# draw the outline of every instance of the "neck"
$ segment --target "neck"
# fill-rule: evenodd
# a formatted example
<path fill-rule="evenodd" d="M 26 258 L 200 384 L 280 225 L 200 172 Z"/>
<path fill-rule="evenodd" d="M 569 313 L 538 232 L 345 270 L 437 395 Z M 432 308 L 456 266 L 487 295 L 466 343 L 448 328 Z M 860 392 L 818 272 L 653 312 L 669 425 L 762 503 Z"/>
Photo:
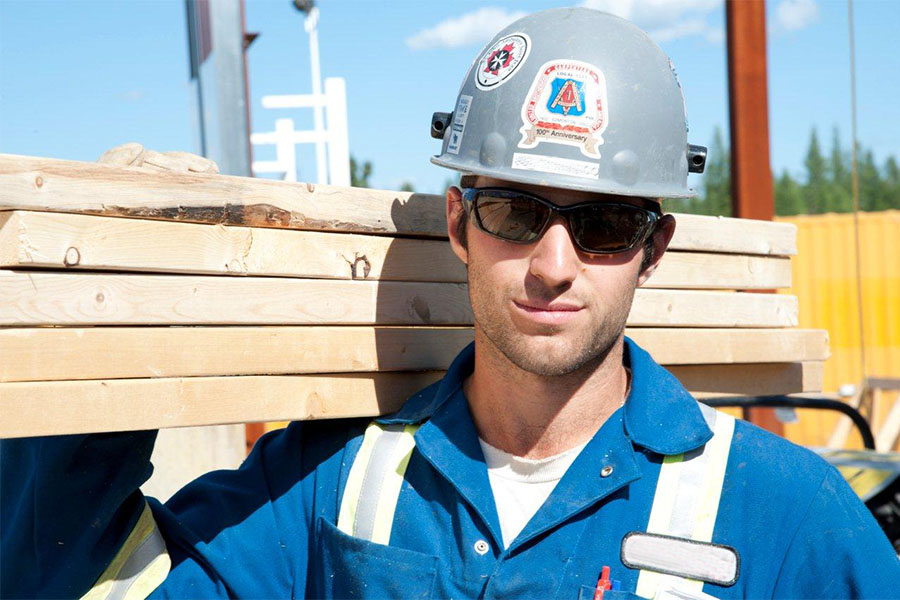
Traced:
<path fill-rule="evenodd" d="M 620 335 L 604 356 L 567 375 L 552 377 L 542 376 L 522 370 L 511 362 L 477 330 L 475 344 L 476 359 L 473 373 L 463 384 L 477 432 L 486 443 L 517 456 L 536 459 L 554 455 L 584 443 L 591 438 L 612 413 L 622 405 L 628 385 L 628 377 L 623 365 L 624 335 Z"/>

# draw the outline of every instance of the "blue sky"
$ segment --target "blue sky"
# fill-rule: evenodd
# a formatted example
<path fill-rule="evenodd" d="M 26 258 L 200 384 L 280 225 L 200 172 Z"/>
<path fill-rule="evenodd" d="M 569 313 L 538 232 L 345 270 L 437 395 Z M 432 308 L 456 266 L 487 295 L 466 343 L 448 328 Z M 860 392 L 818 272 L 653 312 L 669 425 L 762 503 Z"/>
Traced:
<path fill-rule="evenodd" d="M 159 150 L 196 149 L 188 71 L 184 5 L 182 0 L 80 1 L 0 0 L 0 152 L 94 161 L 107 148 L 132 139 Z M 427 133 L 431 112 L 452 110 L 462 76 L 489 37 L 515 15 L 573 3 L 547 0 L 473 2 L 321 0 L 320 39 L 323 76 L 341 76 L 347 80 L 351 154 L 374 163 L 373 185 L 392 189 L 409 180 L 421 191 L 438 191 L 449 175 L 427 161 L 440 147 Z M 828 150 L 833 126 L 838 126 L 846 146 L 850 135 L 849 52 L 846 3 L 842 0 L 768 0 L 769 94 L 771 157 L 774 170 L 801 174 L 810 128 L 817 127 Z M 728 115 L 723 3 L 718 0 L 586 0 L 589 4 L 625 15 L 650 32 L 675 62 L 685 93 L 693 143 L 708 145 L 717 124 L 727 134 Z M 855 0 L 859 141 L 873 150 L 879 164 L 890 154 L 900 155 L 900 76 L 900 55 L 895 39 L 900 23 L 900 2 L 893 0 Z M 311 111 L 262 109 L 262 95 L 309 92 L 308 47 L 301 17 L 288 0 L 247 0 L 247 29 L 262 33 L 249 52 L 253 131 L 272 131 L 275 118 L 289 116 L 301 127 L 311 127 Z M 300 179 L 316 176 L 312 149 L 300 149 Z M 275 158 L 273 149 L 257 149 L 257 159 Z"/>

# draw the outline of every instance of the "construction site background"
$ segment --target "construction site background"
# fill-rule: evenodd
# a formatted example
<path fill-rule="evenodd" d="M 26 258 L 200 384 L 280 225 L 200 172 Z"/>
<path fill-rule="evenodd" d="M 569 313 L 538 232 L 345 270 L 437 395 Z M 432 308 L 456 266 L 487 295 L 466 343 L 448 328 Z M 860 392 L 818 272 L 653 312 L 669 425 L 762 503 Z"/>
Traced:
<path fill-rule="evenodd" d="M 823 392 L 834 393 L 849 383 L 859 391 L 864 377 L 900 378 L 900 210 L 858 213 L 859 256 L 857 261 L 855 228 L 857 217 L 851 213 L 776 217 L 777 221 L 792 223 L 798 227 L 797 244 L 798 254 L 792 261 L 792 288 L 779 291 L 799 298 L 799 328 L 825 329 L 829 332 L 831 356 L 825 363 Z M 796 443 L 809 446 L 826 446 L 839 418 L 836 413 L 800 409 L 796 423 L 785 423 L 785 437 Z M 871 424 L 873 431 L 878 431 L 895 401 L 897 391 L 876 395 Z M 847 439 L 846 448 L 862 448 L 861 441 L 855 429 Z"/>

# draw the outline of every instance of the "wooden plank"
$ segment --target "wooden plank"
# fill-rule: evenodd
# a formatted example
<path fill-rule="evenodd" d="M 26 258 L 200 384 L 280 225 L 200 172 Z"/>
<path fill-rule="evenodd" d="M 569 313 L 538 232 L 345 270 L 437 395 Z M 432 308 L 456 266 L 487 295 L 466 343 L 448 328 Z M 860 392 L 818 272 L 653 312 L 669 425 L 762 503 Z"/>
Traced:
<path fill-rule="evenodd" d="M 0 404 L 4 417 L 0 422 L 0 438 L 110 431 L 119 431 L 263 421 L 277 421 L 370 416 L 395 411 L 408 396 L 439 378 L 442 372 L 378 373 L 371 374 L 172 378 L 0 383 Z M 697 384 L 702 395 L 781 393 L 810 391 L 821 383 L 821 363 L 779 364 L 671 367 L 674 375 L 691 386 Z"/>
<path fill-rule="evenodd" d="M 789 258 L 731 254 L 720 254 L 670 251 L 665 254 L 657 269 L 643 287 L 665 289 L 738 289 L 742 290 L 759 289 L 765 290 L 791 287 L 791 266 Z"/>
<path fill-rule="evenodd" d="M 13 211 L 0 214 L 0 267 L 160 272 L 165 273 L 247 275 L 339 279 L 466 282 L 466 269 L 445 240 L 429 240 L 343 233 L 222 226 L 72 214 Z"/>
<path fill-rule="evenodd" d="M 19 209 L 100 214 L 115 216 L 244 226 L 407 234 L 446 237 L 444 202 L 434 196 L 413 193 L 285 182 L 263 179 L 151 170 L 132 167 L 115 167 L 102 164 L 0 154 L 0 210 Z"/>
<path fill-rule="evenodd" d="M 230 225 L 447 237 L 443 197 L 434 195 L 282 182 L 263 179 L 157 171 L 53 159 L 0 154 L 0 210 L 27 210 L 98 214 L 112 216 Z M 792 224 L 675 214 L 678 225 L 670 247 L 679 250 L 775 255 L 792 255 L 796 253 L 796 227 Z"/>
<path fill-rule="evenodd" d="M 222 226 L 43 212 L 12 211 L 0 214 L 0 267 L 40 268 L 270 276 L 339 279 L 466 282 L 466 268 L 444 241 L 339 233 Z M 788 258 L 747 255 L 669 251 L 645 287 L 673 289 L 770 289 L 791 287 L 791 266 Z"/>
<path fill-rule="evenodd" d="M 677 223 L 676 230 L 670 245 L 672 249 L 766 255 L 792 256 L 797 254 L 796 237 L 797 231 L 796 226 L 790 223 L 774 222 L 739 218 L 719 217 L 673 213 Z"/>
<path fill-rule="evenodd" d="M 365 416 L 391 412 L 399 408 L 407 397 L 443 376 L 441 372 L 375 373 L 347 375 L 315 375 L 99 380 L 0 384 L 0 404 L 4 418 L 0 420 L 0 438 L 110 431 L 119 431 L 265 421 L 300 420 Z"/>
<path fill-rule="evenodd" d="M 386 325 L 471 324 L 472 318 L 465 284 L 311 280 L 307 279 L 158 275 L 112 275 L 0 271 L 0 325 L 71 325 L 254 324 L 382 324 Z"/>
<path fill-rule="evenodd" d="M 107 325 L 222 324 L 299 325 L 303 324 L 472 325 L 466 285 L 449 283 L 374 282 L 251 277 L 235 278 L 207 276 L 94 274 L 0 271 L 0 326 L 73 325 Z M 797 298 L 789 295 L 638 289 L 627 324 L 634 326 L 703 327 L 792 327 L 797 325 Z"/>
<path fill-rule="evenodd" d="M 458 352 L 475 337 L 471 328 L 319 326 L 273 327 L 136 327 L 0 329 L 0 355 L 8 358 L 0 362 L 0 381 L 33 381 L 135 378 L 422 370 L 446 370 Z M 826 331 L 817 330 L 779 329 L 775 330 L 631 328 L 625 332 L 663 365 L 780 362 L 825 360 L 828 356 Z"/>
<path fill-rule="evenodd" d="M 711 397 L 737 395 L 742 396 L 774 395 L 815 392 L 821 391 L 823 378 L 823 362 L 795 362 L 793 363 L 769 363 L 750 365 L 695 365 L 672 367 L 668 369 L 697 397 Z"/>

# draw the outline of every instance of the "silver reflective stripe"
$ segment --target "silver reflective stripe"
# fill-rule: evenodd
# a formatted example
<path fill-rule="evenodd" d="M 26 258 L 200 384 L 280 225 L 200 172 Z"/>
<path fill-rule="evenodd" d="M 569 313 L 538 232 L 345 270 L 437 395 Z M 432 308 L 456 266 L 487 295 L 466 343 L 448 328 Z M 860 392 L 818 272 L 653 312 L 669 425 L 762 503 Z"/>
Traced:
<path fill-rule="evenodd" d="M 354 536 L 371 540 L 377 516 L 378 503 L 385 478 L 392 467 L 396 467 L 392 460 L 396 448 L 403 434 L 403 425 L 390 425 L 384 427 L 381 435 L 376 441 L 364 475 L 360 495 L 361 502 L 358 504 L 354 524 Z"/>
<path fill-rule="evenodd" d="M 159 557 L 167 553 L 164 539 L 155 527 L 152 532 L 138 547 L 127 560 L 118 574 L 111 590 L 107 596 L 107 600 L 124 600 L 128 592 L 149 566 Z"/>
<path fill-rule="evenodd" d="M 149 506 L 145 504 L 142 513 L 129 535 L 115 556 L 90 590 L 83 596 L 81 600 L 135 600 L 145 598 L 164 581 L 168 574 L 171 564 L 163 538 L 158 529 Z"/>
<path fill-rule="evenodd" d="M 735 422 L 734 418 L 724 413 L 720 413 L 701 403 L 697 404 L 714 435 L 702 448 L 683 454 L 665 457 L 661 467 L 646 532 L 701 542 L 710 542 L 715 524 Z M 640 570 L 636 591 L 637 595 L 647 598 L 653 598 L 662 584 L 680 579 L 680 585 L 698 591 L 702 589 L 703 581 L 663 574 L 650 568 Z M 659 570 L 665 570 L 661 564 Z"/>

